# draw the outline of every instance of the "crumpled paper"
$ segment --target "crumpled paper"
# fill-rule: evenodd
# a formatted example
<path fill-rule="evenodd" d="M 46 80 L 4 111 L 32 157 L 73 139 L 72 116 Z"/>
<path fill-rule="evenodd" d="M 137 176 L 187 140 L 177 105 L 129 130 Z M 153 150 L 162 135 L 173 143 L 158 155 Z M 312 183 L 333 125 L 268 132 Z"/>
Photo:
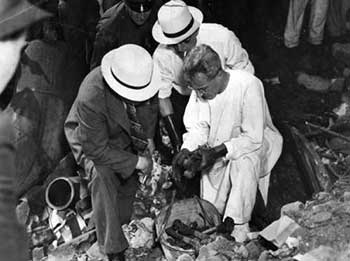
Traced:
<path fill-rule="evenodd" d="M 278 247 L 280 247 L 286 242 L 287 238 L 291 236 L 295 230 L 296 231 L 300 227 L 295 221 L 287 216 L 283 216 L 278 220 L 277 220 L 270 224 L 270 225 L 260 232 L 260 236 L 271 242 Z"/>
<path fill-rule="evenodd" d="M 131 248 L 138 248 L 143 247 L 150 248 L 153 246 L 154 242 L 154 234 L 153 232 L 154 220 L 148 217 L 138 220 L 132 220 L 128 225 L 124 224 L 122 227 L 124 234 L 129 244 L 130 249 Z"/>

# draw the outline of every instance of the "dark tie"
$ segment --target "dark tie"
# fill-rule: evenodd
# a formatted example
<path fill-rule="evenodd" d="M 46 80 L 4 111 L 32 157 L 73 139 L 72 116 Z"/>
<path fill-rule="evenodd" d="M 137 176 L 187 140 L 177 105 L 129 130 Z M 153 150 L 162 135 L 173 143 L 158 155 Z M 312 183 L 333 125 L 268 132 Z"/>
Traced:
<path fill-rule="evenodd" d="M 134 104 L 126 102 L 126 109 L 128 117 L 130 121 L 130 129 L 133 147 L 138 153 L 142 154 L 144 153 L 146 149 L 148 144 L 147 139 L 142 126 L 139 121 L 137 117 L 136 110 L 136 108 Z"/>

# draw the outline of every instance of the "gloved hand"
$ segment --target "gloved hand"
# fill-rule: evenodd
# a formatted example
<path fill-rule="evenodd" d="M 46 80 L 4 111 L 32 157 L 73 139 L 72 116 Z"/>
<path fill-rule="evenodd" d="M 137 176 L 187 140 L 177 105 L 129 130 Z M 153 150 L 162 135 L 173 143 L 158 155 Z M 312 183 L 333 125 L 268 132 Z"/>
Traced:
<path fill-rule="evenodd" d="M 192 152 L 188 158 L 186 158 L 183 165 L 185 170 L 183 174 L 186 178 L 191 179 L 197 174 L 200 169 L 200 165 L 202 157 L 201 152 L 201 148 L 199 148 Z"/>
<path fill-rule="evenodd" d="M 206 170 L 213 166 L 218 158 L 225 156 L 227 153 L 227 149 L 225 145 L 223 144 L 222 144 L 212 148 L 201 148 L 201 162 L 199 168 L 199 170 Z"/>
<path fill-rule="evenodd" d="M 182 149 L 181 151 L 174 156 L 172 163 L 172 168 L 173 178 L 176 186 L 181 187 L 181 182 L 182 176 L 185 170 L 184 165 L 186 161 L 190 156 L 191 152 L 187 149 Z"/>
<path fill-rule="evenodd" d="M 181 151 L 176 154 L 172 162 L 172 165 L 173 167 L 176 166 L 184 167 L 184 164 L 187 159 L 189 159 L 191 152 L 187 149 L 182 149 Z"/>

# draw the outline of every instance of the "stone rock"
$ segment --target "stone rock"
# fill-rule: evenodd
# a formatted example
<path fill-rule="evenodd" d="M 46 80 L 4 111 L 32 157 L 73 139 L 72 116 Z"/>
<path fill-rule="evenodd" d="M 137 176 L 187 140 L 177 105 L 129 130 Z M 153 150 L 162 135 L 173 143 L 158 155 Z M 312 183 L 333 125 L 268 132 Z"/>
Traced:
<path fill-rule="evenodd" d="M 259 243 L 257 240 L 253 240 L 251 241 L 245 245 L 245 247 L 247 250 L 249 254 L 248 253 L 248 258 L 250 259 L 254 259 L 254 260 L 258 259 L 261 253 L 264 249 L 263 248 Z"/>
<path fill-rule="evenodd" d="M 343 63 L 348 66 L 350 65 L 350 43 L 334 43 L 332 47 L 332 54 L 335 59 Z"/>
<path fill-rule="evenodd" d="M 38 261 L 42 260 L 45 256 L 45 252 L 43 247 L 37 247 L 33 249 L 32 252 L 32 260 L 34 261 Z"/>
<path fill-rule="evenodd" d="M 97 242 L 96 242 L 88 249 L 87 254 L 90 259 L 97 260 L 101 260 L 105 259 L 106 256 L 100 251 L 99 247 Z"/>
<path fill-rule="evenodd" d="M 337 255 L 336 251 L 332 248 L 327 246 L 319 246 L 319 247 L 303 255 L 300 255 L 300 254 L 294 257 L 295 260 L 302 261 L 322 261 L 335 260 L 336 255 Z"/>
<path fill-rule="evenodd" d="M 30 212 L 30 208 L 28 203 L 29 202 L 25 200 L 21 200 L 19 204 L 17 205 L 16 209 L 16 213 L 18 221 L 21 225 L 25 225 L 28 220 Z"/>
<path fill-rule="evenodd" d="M 185 254 L 180 255 L 176 260 L 177 261 L 194 261 L 194 259 L 189 255 L 185 253 Z"/>
<path fill-rule="evenodd" d="M 298 84 L 302 85 L 303 86 L 307 89 L 315 91 L 322 92 L 328 91 L 332 83 L 330 79 L 326 79 L 319 76 L 307 74 L 302 72 L 298 74 L 297 79 Z"/>
<path fill-rule="evenodd" d="M 327 221 L 331 219 L 332 217 L 332 213 L 328 212 L 319 212 L 315 214 L 310 217 L 310 222 L 315 223 L 322 223 Z"/>
<path fill-rule="evenodd" d="M 242 247 L 241 245 L 237 251 L 237 253 L 238 253 L 244 258 L 248 258 L 249 254 L 248 250 L 243 244 Z"/>
<path fill-rule="evenodd" d="M 330 211 L 335 207 L 333 206 L 337 206 L 338 202 L 334 200 L 329 200 L 331 201 L 328 201 L 322 204 L 316 205 L 313 206 L 312 209 L 313 212 L 319 212 Z"/>
<path fill-rule="evenodd" d="M 217 254 L 217 250 L 216 252 L 212 247 L 208 246 L 204 246 L 200 248 L 198 257 L 197 257 L 196 261 L 203 261 L 208 260 L 206 259 L 212 256 L 215 256 Z"/>
<path fill-rule="evenodd" d="M 304 204 L 302 202 L 298 201 L 290 203 L 289 203 L 285 205 L 281 208 L 281 216 L 286 215 L 293 215 L 293 213 L 298 212 L 304 209 Z"/>
<path fill-rule="evenodd" d="M 48 256 L 47 261 L 63 261 L 72 260 L 75 255 L 75 250 L 73 247 L 69 246 L 65 247 L 59 247 L 48 254 Z"/>
<path fill-rule="evenodd" d="M 347 202 L 350 201 L 350 191 L 345 191 L 342 198 L 343 198 L 343 200 Z"/>

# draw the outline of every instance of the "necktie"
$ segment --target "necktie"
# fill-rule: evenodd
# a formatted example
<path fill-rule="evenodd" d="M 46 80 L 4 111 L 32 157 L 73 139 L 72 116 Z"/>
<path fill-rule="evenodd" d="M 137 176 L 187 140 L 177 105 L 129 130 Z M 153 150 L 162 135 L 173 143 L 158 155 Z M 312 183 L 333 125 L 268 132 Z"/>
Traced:
<path fill-rule="evenodd" d="M 135 150 L 136 151 L 141 154 L 145 152 L 146 149 L 148 144 L 147 139 L 142 126 L 139 121 L 137 117 L 136 110 L 136 108 L 134 104 L 126 102 L 126 109 L 127 113 L 130 123 L 130 129 L 132 141 L 133 146 Z"/>

